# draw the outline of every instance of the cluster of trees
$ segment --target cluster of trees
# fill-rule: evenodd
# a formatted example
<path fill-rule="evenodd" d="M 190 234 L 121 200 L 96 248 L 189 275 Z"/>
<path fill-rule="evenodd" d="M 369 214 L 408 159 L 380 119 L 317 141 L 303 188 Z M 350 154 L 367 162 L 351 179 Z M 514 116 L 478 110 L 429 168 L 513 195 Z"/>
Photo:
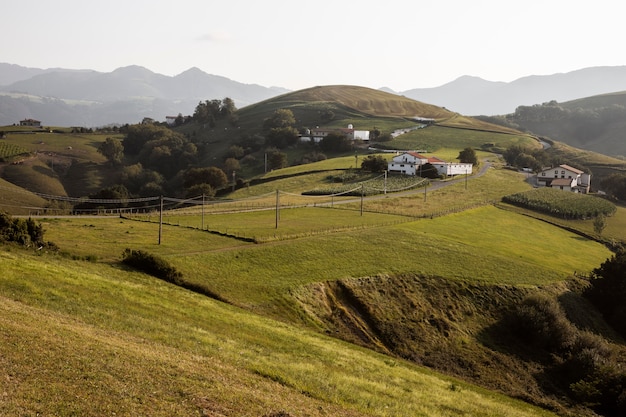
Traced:
<path fill-rule="evenodd" d="M 199 163 L 198 147 L 185 136 L 164 126 L 152 124 L 129 125 L 125 130 L 126 135 L 123 140 L 108 138 L 99 146 L 98 151 L 113 165 L 121 165 L 118 184 L 104 189 L 89 197 L 103 199 L 123 199 L 161 195 L 165 193 L 182 197 L 195 193 L 213 196 L 217 190 L 225 186 L 228 182 L 226 173 L 219 167 L 193 168 Z M 232 157 L 225 166 L 233 170 L 239 169 L 238 161 Z M 239 155 L 240 149 L 233 149 L 234 154 Z"/>
<path fill-rule="evenodd" d="M 620 173 L 611 174 L 603 178 L 600 182 L 603 191 L 604 191 L 611 196 L 621 201 L 626 201 L 626 173 Z"/>
<path fill-rule="evenodd" d="M 503 156 L 506 162 L 510 165 L 519 168 L 529 168 L 533 170 L 533 172 L 539 172 L 545 166 L 552 166 L 555 162 L 543 149 L 533 149 L 519 145 L 514 145 L 503 151 Z"/>
<path fill-rule="evenodd" d="M 607 126 L 620 121 L 626 119 L 626 107 L 617 104 L 595 108 L 569 108 L 561 106 L 554 100 L 540 105 L 526 106 L 519 106 L 513 114 L 506 117 L 509 124 L 522 130 L 527 130 L 539 132 L 558 138 L 568 137 L 582 143 L 600 135 L 606 130 Z"/>
<path fill-rule="evenodd" d="M 222 100 L 215 99 L 213 100 L 207 100 L 198 104 L 195 109 L 192 118 L 195 121 L 200 124 L 207 124 L 211 127 L 215 127 L 218 119 L 227 119 L 234 126 L 237 124 L 238 120 L 236 107 L 234 101 L 227 97 Z"/>

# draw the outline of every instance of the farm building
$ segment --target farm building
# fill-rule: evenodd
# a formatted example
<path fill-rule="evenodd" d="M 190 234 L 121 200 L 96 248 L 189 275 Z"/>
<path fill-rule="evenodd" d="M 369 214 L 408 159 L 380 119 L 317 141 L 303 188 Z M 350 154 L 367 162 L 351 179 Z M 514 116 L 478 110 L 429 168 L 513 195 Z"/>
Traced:
<path fill-rule="evenodd" d="M 20 126 L 24 126 L 41 127 L 41 121 L 30 118 L 19 121 L 21 122 L 20 123 Z"/>
<path fill-rule="evenodd" d="M 369 137 L 370 133 L 368 130 L 358 130 L 354 129 L 353 125 L 349 124 L 347 128 L 316 128 L 308 130 L 305 134 L 301 136 L 301 141 L 307 142 L 308 141 L 319 143 L 326 136 L 331 133 L 338 133 L 344 135 L 347 139 L 352 140 L 358 140 L 369 141 Z"/>
<path fill-rule="evenodd" d="M 393 172 L 408 175 L 415 175 L 419 174 L 421 166 L 428 163 L 432 165 L 436 168 L 439 175 L 450 176 L 466 174 L 472 174 L 473 165 L 466 163 L 454 163 L 446 162 L 438 158 L 425 156 L 416 152 L 407 152 L 394 157 L 388 164 L 388 172 Z"/>
<path fill-rule="evenodd" d="M 538 173 L 537 176 L 537 185 L 554 188 L 577 193 L 588 193 L 590 188 L 590 181 L 591 175 L 568 165 L 563 164 L 556 167 L 549 168 Z"/>

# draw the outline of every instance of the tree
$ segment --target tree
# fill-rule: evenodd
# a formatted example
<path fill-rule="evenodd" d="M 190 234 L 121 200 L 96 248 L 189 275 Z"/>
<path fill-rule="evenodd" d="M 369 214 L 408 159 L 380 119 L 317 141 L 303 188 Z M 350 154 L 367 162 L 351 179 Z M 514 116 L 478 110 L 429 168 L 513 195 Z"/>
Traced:
<path fill-rule="evenodd" d="M 292 111 L 288 109 L 277 109 L 270 118 L 265 119 L 263 127 L 264 127 L 264 130 L 268 131 L 274 128 L 281 128 L 292 127 L 295 123 L 295 117 Z"/>
<path fill-rule="evenodd" d="M 224 171 L 216 167 L 205 167 L 201 168 L 191 168 L 186 171 L 183 176 L 183 184 L 186 189 L 188 189 L 195 185 L 202 184 L 209 184 L 214 189 L 219 189 L 228 184 L 228 179 Z"/>
<path fill-rule="evenodd" d="M 320 148 L 325 152 L 343 152 L 351 150 L 353 144 L 346 137 L 346 136 L 340 133 L 330 133 L 322 139 L 319 144 Z"/>
<path fill-rule="evenodd" d="M 97 150 L 113 165 L 118 165 L 122 162 L 124 154 L 124 147 L 122 143 L 119 139 L 109 137 L 102 143 L 100 145 Z"/>
<path fill-rule="evenodd" d="M 245 151 L 243 147 L 238 145 L 233 145 L 229 147 L 227 155 L 230 157 L 237 159 L 241 159 L 245 154 Z"/>
<path fill-rule="evenodd" d="M 385 158 L 379 155 L 369 155 L 362 161 L 361 166 L 363 170 L 376 173 L 377 172 L 383 172 L 388 168 L 388 164 Z"/>
<path fill-rule="evenodd" d="M 459 159 L 461 163 L 469 163 L 474 165 L 478 165 L 478 160 L 476 154 L 476 153 L 473 148 L 467 147 L 465 149 L 460 152 L 458 157 L 456 158 Z"/>
<path fill-rule="evenodd" d="M 228 175 L 232 175 L 233 172 L 240 170 L 240 164 L 238 160 L 234 158 L 227 158 L 224 162 L 224 170 Z"/>
<path fill-rule="evenodd" d="M 274 127 L 276 128 L 271 128 L 266 137 L 266 145 L 282 149 L 296 144 L 298 140 L 298 133 L 296 129 L 292 127 Z"/>
<path fill-rule="evenodd" d="M 607 224 L 606 216 L 604 214 L 600 213 L 595 218 L 593 223 L 594 229 L 594 230 L 597 234 L 601 235 L 604 229 L 606 228 Z"/>
<path fill-rule="evenodd" d="M 626 305 L 623 303 L 626 298 L 626 251 L 621 250 L 605 261 L 600 267 L 593 270 L 591 274 L 590 287 L 585 294 L 602 313 L 605 318 L 614 328 L 620 332 L 622 336 L 626 336 Z"/>
<path fill-rule="evenodd" d="M 234 101 L 230 98 L 227 97 L 222 100 L 222 102 L 220 110 L 220 114 L 223 116 L 229 117 L 234 114 L 237 110 Z"/>
<path fill-rule="evenodd" d="M 439 177 L 439 173 L 436 167 L 430 163 L 426 163 L 426 164 L 421 165 L 420 170 L 419 168 L 418 174 L 423 178 L 435 179 Z"/>
<path fill-rule="evenodd" d="M 271 148 L 266 151 L 267 155 L 267 162 L 269 170 L 280 169 L 286 167 L 288 163 L 287 155 L 275 148 Z"/>
<path fill-rule="evenodd" d="M 206 183 L 201 184 L 197 184 L 190 187 L 186 191 L 186 198 L 192 198 L 203 195 L 207 197 L 211 197 L 215 196 L 215 191 L 211 185 Z"/>

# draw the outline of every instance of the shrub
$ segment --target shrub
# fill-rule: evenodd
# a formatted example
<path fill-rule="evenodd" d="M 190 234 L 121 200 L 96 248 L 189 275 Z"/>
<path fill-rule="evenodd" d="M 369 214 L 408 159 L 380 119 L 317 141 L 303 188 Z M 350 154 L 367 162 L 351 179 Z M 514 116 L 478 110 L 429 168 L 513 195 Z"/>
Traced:
<path fill-rule="evenodd" d="M 585 295 L 602 313 L 607 322 L 613 326 L 622 336 L 626 336 L 626 307 L 623 302 L 626 296 L 626 252 L 622 250 L 617 253 L 600 265 L 600 267 L 593 270 L 591 275 L 590 286 Z"/>
<path fill-rule="evenodd" d="M 5 213 L 0 213 L 0 242 L 13 242 L 28 247 L 32 245 L 39 247 L 55 248 L 55 244 L 44 242 L 44 231 L 42 225 L 37 223 L 32 219 L 15 219 Z"/>
<path fill-rule="evenodd" d="M 136 269 L 171 283 L 178 285 L 182 285 L 182 273 L 178 271 L 165 260 L 159 257 L 140 250 L 132 250 L 127 248 L 123 253 L 123 263 Z"/>
<path fill-rule="evenodd" d="M 525 299 L 516 309 L 513 315 L 513 325 L 519 337 L 532 344 L 552 352 L 566 351 L 571 349 L 576 341 L 577 329 L 569 322 L 563 310 L 555 299 L 544 295 L 531 295 Z"/>

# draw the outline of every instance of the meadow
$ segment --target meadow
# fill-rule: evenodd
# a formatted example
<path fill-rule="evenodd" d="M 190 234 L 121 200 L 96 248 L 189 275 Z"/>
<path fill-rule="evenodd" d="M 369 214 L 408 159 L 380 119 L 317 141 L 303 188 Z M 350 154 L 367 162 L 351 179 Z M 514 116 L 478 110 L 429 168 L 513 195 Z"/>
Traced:
<path fill-rule="evenodd" d="M 150 277 L 113 266 L 34 255 L 4 247 L 0 252 L 3 275 L 0 285 L 0 325 L 3 335 L 3 354 L 0 358 L 0 374 L 5 382 L 0 409 L 1 415 L 139 415 L 162 416 L 180 415 L 297 416 L 446 416 L 461 413 L 479 416 L 547 416 L 551 413 L 433 372 L 413 364 L 369 351 L 311 331 L 273 320 L 188 292 Z"/>
<path fill-rule="evenodd" d="M 266 173 L 258 184 L 245 187 L 207 205 L 165 211 L 161 228 L 158 213 L 120 217 L 64 217 L 42 219 L 46 239 L 59 245 L 59 252 L 30 252 L 11 246 L 0 246 L 0 327 L 4 351 L 0 359 L 0 379 L 11 382 L 0 394 L 0 415 L 145 415 L 340 416 L 547 416 L 551 413 L 389 355 L 383 355 L 338 340 L 318 326 L 297 298 L 317 284 L 347 280 L 357 285 L 363 278 L 406 274 L 488 286 L 545 287 L 560 285 L 574 274 L 587 273 L 612 254 L 606 247 L 577 233 L 528 217 L 526 212 L 495 203 L 504 196 L 530 189 L 519 173 L 498 168 L 496 155 L 479 153 L 494 164 L 484 175 L 441 182 L 436 186 L 361 199 L 353 197 L 308 197 L 301 192 L 327 185 L 329 176 L 340 175 L 359 163 L 359 154 Z M 88 181 L 69 194 L 104 184 L 102 157 L 95 151 L 97 143 L 89 134 L 72 145 L 60 136 L 19 136 L 35 148 L 57 140 L 46 152 L 81 157 L 78 172 Z M 221 302 L 131 270 L 119 263 L 126 247 L 159 256 L 180 271 L 187 282 L 219 296 Z M 458 129 L 431 127 L 444 140 L 449 130 L 456 133 L 440 143 L 436 156 L 453 161 L 468 142 L 458 140 Z M 532 141 L 529 137 L 487 132 L 462 131 L 477 145 Z M 610 220 L 605 233 L 616 233 L 626 215 L 620 208 Z M 35 166 L 41 175 L 52 177 L 49 164 Z M 549 262 L 541 248 L 550 248 Z M 175 201 L 169 209 L 186 205 Z M 420 138 L 411 138 L 412 149 Z"/>

